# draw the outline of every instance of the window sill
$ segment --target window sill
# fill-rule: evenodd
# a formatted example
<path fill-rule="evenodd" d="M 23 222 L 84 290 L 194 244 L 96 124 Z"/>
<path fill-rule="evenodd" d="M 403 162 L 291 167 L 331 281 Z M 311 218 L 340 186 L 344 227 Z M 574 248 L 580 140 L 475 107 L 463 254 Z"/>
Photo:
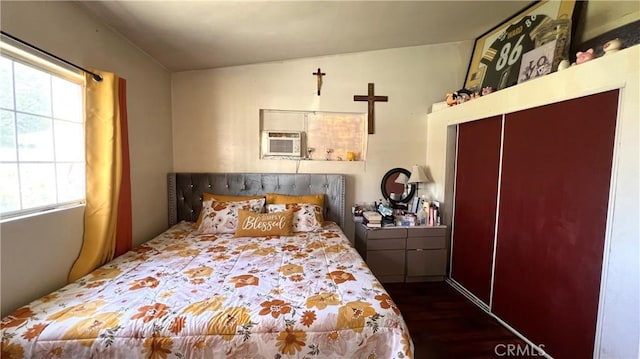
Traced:
<path fill-rule="evenodd" d="M 74 209 L 80 207 L 85 207 L 86 203 L 84 201 L 80 203 L 73 203 L 64 205 L 60 205 L 55 207 L 49 207 L 35 210 L 31 212 L 18 214 L 5 217 L 5 216 L 0 217 L 0 224 L 9 223 L 14 221 L 18 221 L 28 219 L 37 216 L 47 215 L 63 211 Z"/>

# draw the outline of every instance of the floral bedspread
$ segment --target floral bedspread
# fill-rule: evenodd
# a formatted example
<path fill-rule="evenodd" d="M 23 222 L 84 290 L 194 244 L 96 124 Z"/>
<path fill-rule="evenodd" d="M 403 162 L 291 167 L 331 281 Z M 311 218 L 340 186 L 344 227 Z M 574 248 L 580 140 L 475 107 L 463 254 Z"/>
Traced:
<path fill-rule="evenodd" d="M 401 313 L 336 224 L 328 224 L 319 232 L 299 233 L 290 237 L 233 238 L 232 234 L 216 235 L 197 235 L 192 223 L 182 222 L 141 246 L 78 280 L 17 310 L 1 321 L 1 358 L 324 358 L 413 358 L 413 345 Z"/>

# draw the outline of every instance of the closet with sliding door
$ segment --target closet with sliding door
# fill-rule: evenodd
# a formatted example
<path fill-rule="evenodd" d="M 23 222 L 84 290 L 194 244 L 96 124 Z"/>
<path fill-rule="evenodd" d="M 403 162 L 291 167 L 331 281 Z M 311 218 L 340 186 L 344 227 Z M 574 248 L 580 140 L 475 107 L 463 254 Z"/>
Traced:
<path fill-rule="evenodd" d="M 454 166 L 453 176 L 446 179 L 451 185 L 451 222 L 450 283 L 507 327 L 549 356 L 555 358 L 623 357 L 630 355 L 638 357 L 638 265 L 624 251 L 638 251 L 638 133 L 632 134 L 626 131 L 638 131 L 637 84 L 637 68 L 633 70 L 627 60 L 637 59 L 638 49 L 627 49 L 629 57 L 595 59 L 590 68 L 573 68 L 504 90 L 511 92 L 499 98 L 500 92 L 469 102 L 469 108 L 452 109 L 451 114 L 434 114 L 429 120 L 446 120 L 448 129 L 455 128 L 455 154 L 445 159 Z M 629 71 L 616 76 L 629 81 L 610 80 L 602 73 L 603 85 L 565 84 L 576 77 L 610 71 L 616 62 L 622 66 L 615 71 Z M 554 86 L 566 86 L 556 93 L 539 95 L 542 88 L 553 92 Z M 623 267 L 628 268 L 630 278 L 621 277 Z M 614 309 L 612 301 L 622 306 Z"/>
<path fill-rule="evenodd" d="M 453 241 L 452 279 L 457 281 L 484 303 L 491 306 L 491 311 L 509 325 L 556 357 L 585 358 L 592 356 L 595 333 L 599 296 L 618 99 L 618 90 L 506 114 L 502 116 L 459 125 Z M 466 205 L 471 198 L 474 204 Z"/>

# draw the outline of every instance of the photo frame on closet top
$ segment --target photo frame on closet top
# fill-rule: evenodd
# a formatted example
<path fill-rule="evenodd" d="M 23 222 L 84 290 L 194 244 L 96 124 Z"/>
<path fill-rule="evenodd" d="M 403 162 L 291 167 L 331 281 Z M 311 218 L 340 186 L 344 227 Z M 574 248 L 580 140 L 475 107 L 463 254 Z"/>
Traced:
<path fill-rule="evenodd" d="M 481 92 L 483 88 L 490 87 L 495 91 L 511 86 L 517 83 L 522 56 L 536 47 L 536 36 L 540 36 L 540 29 L 554 21 L 563 21 L 570 20 L 571 37 L 575 34 L 575 27 L 580 9 L 580 4 L 574 0 L 551 1 L 547 0 L 533 3 L 488 31 L 476 39 L 463 87 L 473 92 Z M 565 52 L 569 52 L 570 40 L 566 45 Z"/>

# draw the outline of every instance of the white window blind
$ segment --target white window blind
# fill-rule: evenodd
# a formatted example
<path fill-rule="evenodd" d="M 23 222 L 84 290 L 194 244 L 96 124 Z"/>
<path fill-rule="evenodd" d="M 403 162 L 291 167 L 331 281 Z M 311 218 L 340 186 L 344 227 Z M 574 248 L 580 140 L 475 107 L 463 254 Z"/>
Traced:
<path fill-rule="evenodd" d="M 2 43 L 2 52 L 0 56 L 0 215 L 5 218 L 46 210 L 83 202 L 85 197 L 84 106 L 84 81 L 83 77 L 21 50 Z"/>

